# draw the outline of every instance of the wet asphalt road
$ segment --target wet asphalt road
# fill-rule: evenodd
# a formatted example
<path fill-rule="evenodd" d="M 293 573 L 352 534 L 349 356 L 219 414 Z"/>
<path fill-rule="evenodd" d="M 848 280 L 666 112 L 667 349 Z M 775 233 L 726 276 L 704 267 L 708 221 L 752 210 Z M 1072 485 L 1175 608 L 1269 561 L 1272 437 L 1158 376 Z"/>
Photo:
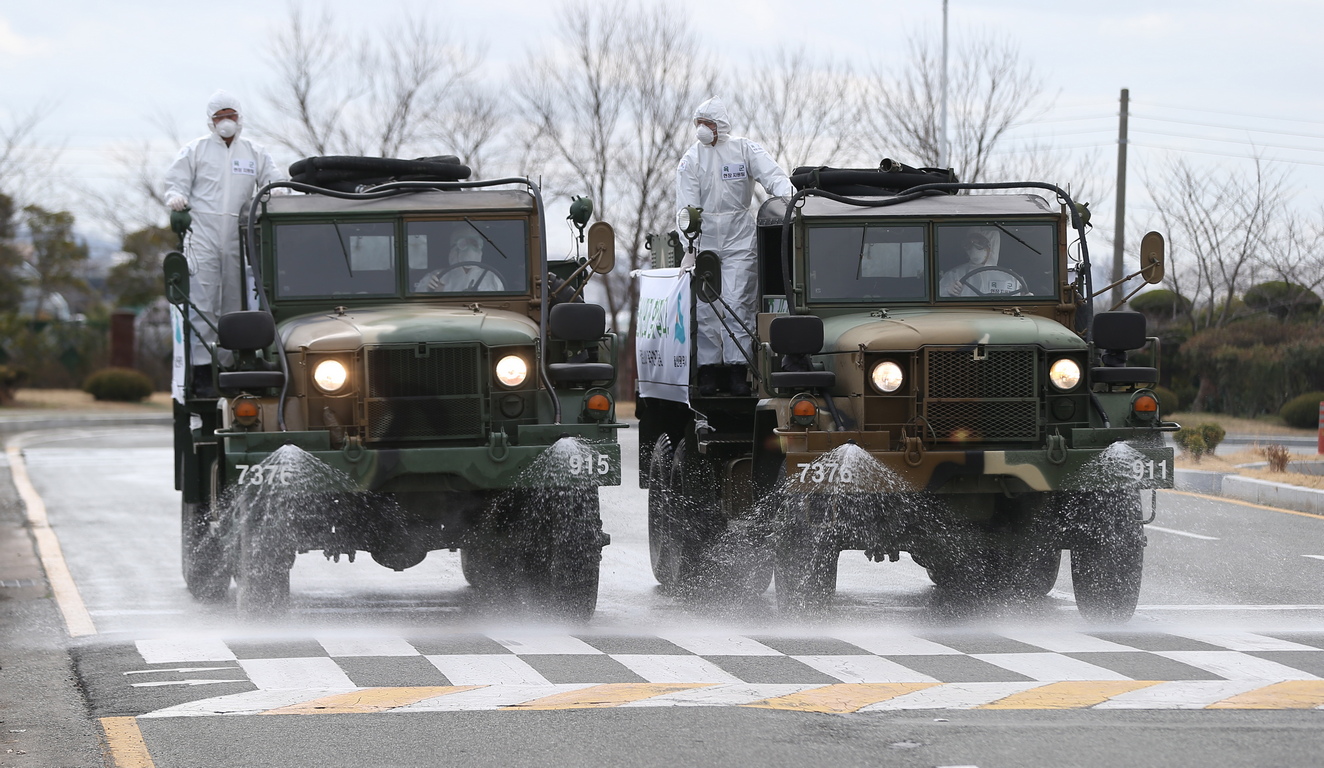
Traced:
<path fill-rule="evenodd" d="M 132 718 L 156 766 L 434 765 L 454 760 L 476 765 L 979 765 L 1308 765 L 1324 745 L 1320 710 L 1014 709 L 920 709 L 879 705 L 849 714 L 727 706 L 438 711 L 422 708 L 277 717 L 257 715 L 141 717 L 201 700 L 290 688 L 461 686 L 466 673 L 455 666 L 493 657 L 526 677 L 504 682 L 640 684 L 662 680 L 649 664 L 688 664 L 695 682 L 810 686 L 853 680 L 822 665 L 843 657 L 947 685 L 1030 686 L 1045 680 L 1188 680 L 1232 691 L 1238 680 L 1324 679 L 1324 519 L 1162 492 L 1150 531 L 1141 608 L 1129 626 L 1113 634 L 1095 632 L 1074 612 L 1067 565 L 1048 600 L 953 617 L 919 567 L 908 561 L 875 565 L 855 551 L 842 554 L 838 596 L 826 617 L 811 625 L 788 623 L 777 615 L 771 591 L 751 605 L 701 605 L 660 591 L 649 574 L 645 525 L 646 493 L 637 488 L 633 431 L 623 433 L 624 486 L 601 489 L 604 524 L 613 541 L 604 553 L 599 609 L 589 628 L 576 629 L 499 621 L 474 606 L 455 553 L 433 553 L 418 567 L 396 574 L 364 557 L 337 565 L 314 553 L 299 556 L 292 576 L 293 611 L 281 622 L 248 625 L 235 619 L 232 605 L 202 606 L 189 599 L 179 575 L 178 494 L 172 488 L 170 434 L 164 427 L 51 433 L 25 449 L 26 462 L 97 632 L 51 652 L 71 654 L 93 718 Z M 1089 665 L 1075 677 L 1036 665 Z M 458 638 L 481 638 L 490 645 L 455 650 Z M 202 646 L 219 647 L 219 660 L 203 661 Z M 399 651 L 345 651 L 356 643 Z M 191 648 L 152 657 L 150 648 Z M 566 653 L 564 637 L 583 644 Z M 538 643 L 561 646 L 535 653 Z"/>

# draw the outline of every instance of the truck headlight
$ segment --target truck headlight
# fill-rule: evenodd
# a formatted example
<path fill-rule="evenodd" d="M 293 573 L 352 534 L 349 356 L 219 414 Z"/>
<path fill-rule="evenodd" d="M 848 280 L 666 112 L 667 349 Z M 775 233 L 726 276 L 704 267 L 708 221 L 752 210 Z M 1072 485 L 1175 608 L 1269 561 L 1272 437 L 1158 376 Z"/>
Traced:
<path fill-rule="evenodd" d="M 344 364 L 337 360 L 323 360 L 316 365 L 313 372 L 313 382 L 322 391 L 328 394 L 334 394 L 343 389 L 348 381 L 348 371 Z"/>
<path fill-rule="evenodd" d="M 1068 358 L 1060 358 L 1051 365 L 1049 373 L 1049 378 L 1054 387 L 1062 391 L 1067 391 L 1076 387 L 1081 379 L 1081 369 L 1077 362 Z"/>
<path fill-rule="evenodd" d="M 506 387 L 513 388 L 522 385 L 528 376 L 528 366 L 524 359 L 517 355 L 507 355 L 499 360 L 495 367 L 495 374 L 498 381 Z"/>
<path fill-rule="evenodd" d="M 897 391 L 904 382 L 904 374 L 900 366 L 892 361 L 882 361 L 873 367 L 871 373 L 871 380 L 874 387 L 880 392 L 889 394 Z"/>

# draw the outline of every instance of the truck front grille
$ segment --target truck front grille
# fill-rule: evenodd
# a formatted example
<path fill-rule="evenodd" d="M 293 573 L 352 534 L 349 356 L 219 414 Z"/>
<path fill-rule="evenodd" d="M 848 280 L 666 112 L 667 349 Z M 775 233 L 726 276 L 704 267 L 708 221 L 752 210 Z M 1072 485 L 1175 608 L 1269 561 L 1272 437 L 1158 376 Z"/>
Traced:
<path fill-rule="evenodd" d="M 1035 349 L 967 348 L 960 349 L 926 349 L 926 376 L 922 415 L 939 440 L 956 441 L 1029 441 L 1039 438 L 1039 404 L 1036 394 L 1037 355 Z"/>
<path fill-rule="evenodd" d="M 367 383 L 366 394 L 367 441 L 478 437 L 484 434 L 483 424 L 484 382 L 481 349 L 478 345 L 420 345 L 372 347 L 366 350 Z"/>

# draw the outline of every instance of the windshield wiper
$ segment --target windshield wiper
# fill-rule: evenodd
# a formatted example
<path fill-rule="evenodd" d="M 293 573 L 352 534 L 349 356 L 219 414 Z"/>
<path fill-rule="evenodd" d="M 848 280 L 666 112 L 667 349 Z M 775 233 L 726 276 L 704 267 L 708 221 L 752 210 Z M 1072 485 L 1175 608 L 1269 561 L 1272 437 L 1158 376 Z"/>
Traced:
<path fill-rule="evenodd" d="M 338 222 L 332 221 L 345 261 L 347 269 L 349 273 L 349 277 L 353 278 L 353 273 L 350 255 L 339 226 Z"/>
<path fill-rule="evenodd" d="M 470 225 L 486 242 L 492 245 L 503 258 L 509 258 L 492 239 L 488 237 L 485 233 L 474 224 L 472 220 L 465 216 L 464 221 Z"/>
<path fill-rule="evenodd" d="M 1037 255 L 1044 255 L 1040 251 L 1036 249 L 1027 242 L 1001 225 L 994 223 L 993 226 L 1009 235 L 1011 237 L 1031 250 Z"/>

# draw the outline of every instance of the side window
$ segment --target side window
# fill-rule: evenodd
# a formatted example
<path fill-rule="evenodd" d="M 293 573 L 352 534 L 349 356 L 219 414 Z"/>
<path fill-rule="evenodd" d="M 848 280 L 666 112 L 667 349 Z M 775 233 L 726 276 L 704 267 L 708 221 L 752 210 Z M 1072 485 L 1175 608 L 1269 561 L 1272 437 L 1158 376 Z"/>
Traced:
<path fill-rule="evenodd" d="M 497 292 L 522 292 L 527 290 L 527 255 L 525 221 L 460 220 L 445 221 L 408 222 L 406 230 L 409 293 L 415 295 L 490 293 Z"/>
<path fill-rule="evenodd" d="M 275 229 L 276 283 L 277 295 L 281 297 L 303 297 L 395 294 L 396 290 L 395 271 L 395 226 L 388 222 L 323 222 L 308 224 L 280 224 Z"/>
<path fill-rule="evenodd" d="M 1008 296 L 1050 297 L 1055 295 L 1056 243 L 1054 226 L 1050 224 L 1016 224 L 991 222 L 956 226 L 940 226 L 937 230 L 937 256 L 940 270 L 939 299 L 976 298 L 1004 298 Z"/>

